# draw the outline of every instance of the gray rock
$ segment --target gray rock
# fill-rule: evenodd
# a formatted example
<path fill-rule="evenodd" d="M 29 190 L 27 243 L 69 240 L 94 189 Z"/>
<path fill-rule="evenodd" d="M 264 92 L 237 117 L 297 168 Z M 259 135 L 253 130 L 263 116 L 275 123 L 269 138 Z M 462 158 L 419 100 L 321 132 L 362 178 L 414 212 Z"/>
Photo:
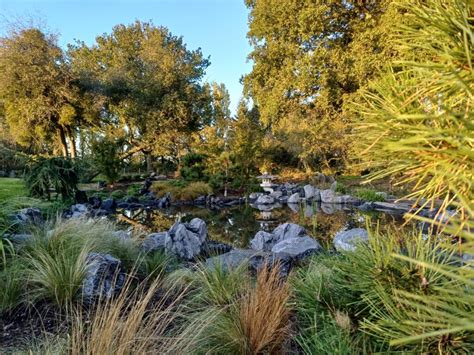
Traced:
<path fill-rule="evenodd" d="M 272 247 L 271 251 L 274 253 L 280 253 L 288 255 L 293 259 L 299 260 L 312 254 L 322 249 L 321 245 L 314 239 L 308 236 L 304 236 L 300 237 L 295 237 L 286 239 L 281 241 Z"/>
<path fill-rule="evenodd" d="M 186 223 L 186 228 L 191 231 L 195 233 L 199 236 L 200 241 L 203 242 L 206 240 L 208 232 L 206 223 L 201 219 L 197 218 L 193 218 L 190 222 Z"/>
<path fill-rule="evenodd" d="M 346 204 L 356 203 L 360 201 L 359 200 L 349 195 L 337 195 L 333 190 L 329 189 L 325 190 L 321 190 L 320 192 L 321 200 L 323 203 Z"/>
<path fill-rule="evenodd" d="M 269 195 L 260 195 L 257 199 L 255 203 L 258 205 L 270 205 L 275 203 L 275 198 Z"/>
<path fill-rule="evenodd" d="M 320 191 L 320 190 L 308 184 L 303 187 L 304 191 L 304 195 L 307 200 L 319 201 L 321 200 Z"/>
<path fill-rule="evenodd" d="M 196 218 L 191 221 L 192 222 L 186 223 L 176 222 L 168 232 L 165 238 L 165 249 L 166 251 L 186 260 L 192 260 L 201 253 L 201 248 L 207 236 L 207 228 L 204 221 Z"/>
<path fill-rule="evenodd" d="M 33 239 L 33 236 L 30 234 L 13 234 L 15 235 L 10 235 L 6 236 L 9 241 L 16 247 L 20 247 L 29 242 Z"/>
<path fill-rule="evenodd" d="M 41 212 L 38 208 L 25 208 L 16 212 L 12 217 L 13 223 L 24 226 L 24 225 L 33 224 L 40 224 L 44 222 Z"/>
<path fill-rule="evenodd" d="M 288 275 L 293 265 L 293 260 L 290 256 L 285 254 L 265 253 L 259 253 L 250 257 L 248 261 L 248 267 L 252 274 L 256 274 L 265 266 L 270 268 L 270 271 L 274 267 L 278 265 L 280 269 L 279 270 L 279 274 L 281 278 L 286 278 Z"/>
<path fill-rule="evenodd" d="M 404 213 L 408 212 L 411 210 L 412 204 L 408 203 L 401 203 L 403 202 L 398 203 L 384 202 L 373 202 L 373 207 L 378 210 L 383 211 L 391 212 Z"/>
<path fill-rule="evenodd" d="M 117 207 L 117 203 L 115 199 L 111 198 L 108 198 L 102 202 L 101 208 L 108 211 L 113 212 L 115 211 Z"/>
<path fill-rule="evenodd" d="M 321 190 L 320 193 L 321 201 L 324 203 L 334 203 L 335 197 L 336 197 L 336 193 L 332 190 L 331 189 L 327 189 L 325 190 Z"/>
<path fill-rule="evenodd" d="M 276 199 L 277 199 L 283 195 L 283 192 L 280 190 L 275 190 L 277 191 L 273 191 L 270 195 L 272 197 Z"/>
<path fill-rule="evenodd" d="M 355 228 L 351 229 L 337 232 L 333 240 L 334 246 L 337 251 L 354 251 L 359 243 L 368 243 L 368 233 L 366 229 L 360 228 Z"/>
<path fill-rule="evenodd" d="M 250 242 L 250 245 L 253 250 L 262 251 L 268 251 L 272 250 L 273 246 L 283 240 L 296 237 L 301 237 L 306 235 L 306 232 L 304 228 L 296 224 L 290 223 L 284 223 L 275 228 L 273 232 L 269 233 L 264 231 L 259 231 Z"/>
<path fill-rule="evenodd" d="M 89 211 L 87 205 L 83 204 L 75 204 L 70 207 L 70 218 L 84 218 L 88 215 Z"/>
<path fill-rule="evenodd" d="M 337 182 L 335 181 L 331 184 L 330 189 L 331 190 L 335 192 L 336 192 L 337 186 Z"/>
<path fill-rule="evenodd" d="M 296 224 L 292 223 L 284 223 L 275 228 L 272 233 L 275 237 L 276 242 L 295 237 L 299 237 L 307 235 L 306 234 L 306 232 L 304 228 Z"/>
<path fill-rule="evenodd" d="M 123 288 L 125 281 L 125 273 L 121 264 L 121 261 L 108 254 L 100 253 L 89 253 L 86 258 L 86 274 L 82 284 L 82 297 L 84 302 L 89 304 L 99 298 L 105 298 L 107 299 L 118 293 Z"/>
<path fill-rule="evenodd" d="M 296 204 L 300 202 L 300 197 L 299 193 L 295 193 L 291 195 L 288 199 L 287 203 L 290 204 Z"/>
<path fill-rule="evenodd" d="M 130 240 L 131 238 L 131 231 L 120 230 L 112 232 L 114 233 L 112 234 L 119 239 L 124 240 Z"/>
<path fill-rule="evenodd" d="M 142 241 L 141 247 L 142 251 L 146 253 L 152 253 L 160 250 L 164 250 L 165 248 L 165 241 L 168 234 L 168 232 L 158 232 L 160 233 L 155 233 L 149 234 L 143 242 Z"/>
<path fill-rule="evenodd" d="M 254 201 L 258 199 L 262 194 L 263 196 L 263 193 L 253 192 L 254 193 L 250 193 L 248 197 L 249 200 Z"/>
<path fill-rule="evenodd" d="M 235 269 L 243 263 L 248 263 L 251 257 L 259 254 L 260 253 L 254 250 L 242 249 L 236 249 L 224 254 L 206 259 L 206 265 L 212 269 L 219 265 L 225 270 L 231 269 Z"/>
<path fill-rule="evenodd" d="M 374 207 L 372 202 L 365 202 L 357 208 L 360 210 L 366 212 L 373 211 Z"/>
<path fill-rule="evenodd" d="M 259 231 L 250 242 L 250 245 L 253 250 L 260 251 L 270 251 L 275 243 L 275 236 L 271 233 L 264 231 Z"/>

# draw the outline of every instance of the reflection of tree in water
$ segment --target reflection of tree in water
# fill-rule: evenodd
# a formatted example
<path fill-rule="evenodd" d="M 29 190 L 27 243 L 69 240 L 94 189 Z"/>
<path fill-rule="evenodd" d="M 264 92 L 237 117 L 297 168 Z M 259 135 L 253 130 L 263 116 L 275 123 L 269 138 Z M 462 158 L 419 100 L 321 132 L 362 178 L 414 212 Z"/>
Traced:
<path fill-rule="evenodd" d="M 154 232 L 159 232 L 167 230 L 169 230 L 174 223 L 176 219 L 171 216 L 166 215 L 160 212 L 155 212 L 150 215 L 150 218 L 148 223 L 151 228 Z"/>

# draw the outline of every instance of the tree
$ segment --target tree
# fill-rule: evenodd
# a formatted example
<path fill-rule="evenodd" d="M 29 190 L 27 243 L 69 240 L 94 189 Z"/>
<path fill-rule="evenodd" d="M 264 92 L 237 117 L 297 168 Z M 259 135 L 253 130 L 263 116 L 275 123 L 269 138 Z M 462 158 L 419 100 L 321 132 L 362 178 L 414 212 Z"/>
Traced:
<path fill-rule="evenodd" d="M 76 157 L 75 131 L 80 122 L 80 106 L 79 93 L 62 50 L 58 47 L 56 37 L 50 34 L 46 34 L 36 28 L 25 28 L 0 39 L 0 102 L 4 107 L 4 118 L 10 133 L 19 144 L 29 147 L 33 147 L 42 152 L 48 152 L 59 146 L 63 156 Z"/>
<path fill-rule="evenodd" d="M 394 54 L 387 41 L 392 26 L 399 21 L 399 16 L 389 0 L 368 2 L 331 0 L 322 2 L 309 0 L 245 0 L 250 10 L 248 35 L 254 48 L 248 57 L 254 61 L 252 72 L 244 77 L 245 90 L 259 108 L 262 122 L 284 141 L 288 142 L 288 149 L 297 154 L 307 168 L 324 167 L 328 169 L 336 169 L 345 163 L 350 143 L 348 117 L 343 110 L 344 102 L 365 85 Z"/>
<path fill-rule="evenodd" d="M 112 33 L 98 36 L 94 45 L 89 47 L 82 42 L 70 47 L 68 53 L 71 58 L 74 71 L 81 79 L 82 86 L 97 93 L 96 97 L 104 101 L 103 119 L 122 130 L 127 138 L 128 153 L 142 152 L 147 156 L 148 168 L 151 169 L 151 153 L 163 154 L 163 147 L 169 143 L 173 145 L 182 132 L 191 132 L 202 126 L 209 112 L 209 89 L 201 81 L 209 64 L 209 60 L 203 57 L 200 49 L 188 51 L 181 37 L 174 36 L 164 27 L 158 27 L 149 22 L 137 21 L 129 26 L 119 25 L 114 27 Z M 166 137 L 167 142 L 162 141 Z"/>
<path fill-rule="evenodd" d="M 233 133 L 230 145 L 230 149 L 235 159 L 235 164 L 241 178 L 244 182 L 248 182 L 252 174 L 258 171 L 258 166 L 261 157 L 260 155 L 262 147 L 263 131 L 260 125 L 258 109 L 256 106 L 251 109 L 248 109 L 248 103 L 243 100 L 239 104 L 236 120 L 233 125 Z"/>

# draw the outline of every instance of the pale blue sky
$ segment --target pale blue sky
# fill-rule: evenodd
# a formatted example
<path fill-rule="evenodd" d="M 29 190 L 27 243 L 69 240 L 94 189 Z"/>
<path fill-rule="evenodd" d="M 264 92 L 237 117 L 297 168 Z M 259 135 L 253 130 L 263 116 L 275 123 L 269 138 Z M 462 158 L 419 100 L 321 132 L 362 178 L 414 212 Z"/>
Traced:
<path fill-rule="evenodd" d="M 2 24 L 0 31 L 4 32 L 6 22 L 13 22 L 18 18 L 41 18 L 50 30 L 60 33 L 59 43 L 62 47 L 78 38 L 88 44 L 92 43 L 96 35 L 110 32 L 114 25 L 120 23 L 128 24 L 136 20 L 152 20 L 155 24 L 168 27 L 174 35 L 182 35 L 189 49 L 201 48 L 205 56 L 210 56 L 211 64 L 207 71 L 206 81 L 224 82 L 230 93 L 233 113 L 243 90 L 239 82 L 241 75 L 251 70 L 251 63 L 247 63 L 246 58 L 251 49 L 246 37 L 248 12 L 244 4 L 244 0 L 0 0 L 0 20 Z"/>

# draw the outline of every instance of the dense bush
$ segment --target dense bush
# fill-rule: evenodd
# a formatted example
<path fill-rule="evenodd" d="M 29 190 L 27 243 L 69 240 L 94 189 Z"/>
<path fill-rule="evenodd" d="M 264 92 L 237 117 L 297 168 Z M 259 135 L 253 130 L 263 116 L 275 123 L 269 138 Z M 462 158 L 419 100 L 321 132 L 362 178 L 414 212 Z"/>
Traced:
<path fill-rule="evenodd" d="M 205 162 L 206 158 L 203 154 L 194 153 L 190 153 L 184 156 L 183 156 L 181 161 L 180 168 L 180 176 L 184 179 L 188 181 L 203 180 L 208 180 L 205 172 L 206 168 Z"/>
<path fill-rule="evenodd" d="M 74 198 L 77 190 L 77 185 L 79 181 L 76 166 L 72 160 L 60 157 L 47 158 L 43 157 L 39 157 L 32 160 L 27 166 L 25 177 L 25 184 L 31 196 L 50 199 L 52 189 L 65 200 Z"/>
<path fill-rule="evenodd" d="M 96 169 L 106 178 L 109 183 L 114 183 L 120 178 L 120 171 L 123 165 L 123 161 L 120 156 L 120 154 L 122 147 L 122 142 L 120 141 L 105 137 L 104 138 L 96 139 L 91 146 L 92 156 Z"/>

